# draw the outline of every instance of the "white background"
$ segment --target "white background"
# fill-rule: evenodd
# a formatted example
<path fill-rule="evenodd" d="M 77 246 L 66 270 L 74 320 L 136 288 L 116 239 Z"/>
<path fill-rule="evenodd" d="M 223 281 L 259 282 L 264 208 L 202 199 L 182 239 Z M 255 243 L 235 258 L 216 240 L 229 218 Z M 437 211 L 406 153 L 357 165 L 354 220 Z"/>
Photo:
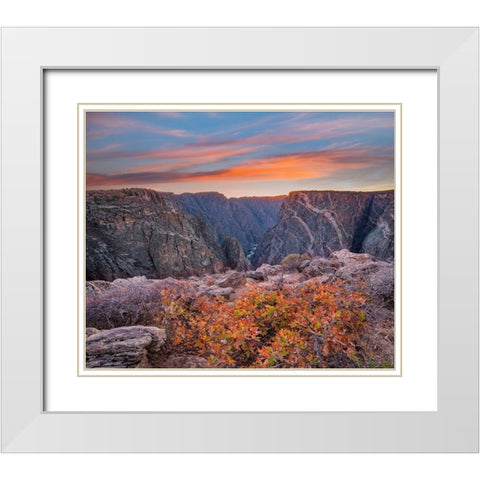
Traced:
<path fill-rule="evenodd" d="M 46 353 L 47 357 L 46 406 L 47 411 L 388 411 L 436 411 L 436 258 L 436 216 L 437 212 L 436 177 L 436 76 L 434 72 L 102 72 L 70 72 L 49 72 L 46 77 L 46 194 L 47 216 Z M 403 187 L 403 215 L 402 250 L 403 302 L 397 297 L 397 316 L 403 306 L 403 377 L 324 377 L 188 378 L 76 377 L 76 293 L 77 281 L 76 248 L 77 232 L 75 215 L 77 199 L 75 188 L 77 184 L 76 146 L 77 102 L 111 102 L 226 102 L 249 103 L 264 102 L 361 103 L 403 103 Z M 400 208 L 396 204 L 396 219 L 400 219 Z M 400 162 L 397 162 L 397 178 L 400 178 Z M 400 266 L 397 247 L 396 266 Z M 418 275 L 419 264 L 424 274 Z"/>
<path fill-rule="evenodd" d="M 147 26 L 379 26 L 451 26 L 480 25 L 479 8 L 470 0 L 457 0 L 453 6 L 451 2 L 420 2 L 416 0 L 404 0 L 400 3 L 388 4 L 383 0 L 345 1 L 323 3 L 316 0 L 297 0 L 293 3 L 289 0 L 226 2 L 222 0 L 186 1 L 166 2 L 137 0 L 133 6 L 131 1 L 101 2 L 97 0 L 85 0 L 76 3 L 58 0 L 30 1 L 9 0 L 0 6 L 0 23 L 5 26 L 123 26 L 130 25 Z M 106 476 L 119 479 L 136 478 L 153 475 L 173 479 L 201 478 L 238 479 L 265 477 L 279 479 L 327 477 L 345 479 L 398 479 L 423 477 L 477 479 L 480 471 L 480 456 L 459 454 L 365 455 L 154 455 L 1 455 L 0 460 L 0 473 L 9 479 L 31 478 L 42 479 L 91 479 Z"/>

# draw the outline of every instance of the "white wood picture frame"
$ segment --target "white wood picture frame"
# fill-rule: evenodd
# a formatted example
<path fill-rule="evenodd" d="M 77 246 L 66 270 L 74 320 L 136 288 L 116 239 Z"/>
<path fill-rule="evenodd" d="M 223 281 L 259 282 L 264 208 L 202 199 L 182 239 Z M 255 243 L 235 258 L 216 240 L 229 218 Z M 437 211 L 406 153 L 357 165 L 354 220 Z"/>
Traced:
<path fill-rule="evenodd" d="M 4 28 L 2 34 L 2 447 L 5 452 L 460 452 L 478 452 L 478 28 Z M 43 287 L 44 266 L 43 153 L 43 74 L 48 69 L 320 69 L 365 69 L 436 70 L 438 77 L 439 178 L 438 189 L 438 412 L 209 412 L 81 412 L 57 413 L 44 410 Z"/>

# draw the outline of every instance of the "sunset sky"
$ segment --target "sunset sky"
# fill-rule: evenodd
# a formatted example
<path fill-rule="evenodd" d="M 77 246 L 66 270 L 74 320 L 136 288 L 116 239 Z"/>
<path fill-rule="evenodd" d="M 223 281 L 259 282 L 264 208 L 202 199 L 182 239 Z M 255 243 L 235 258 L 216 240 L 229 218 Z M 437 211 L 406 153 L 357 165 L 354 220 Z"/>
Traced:
<path fill-rule="evenodd" d="M 394 112 L 87 112 L 86 129 L 86 152 L 87 189 L 100 189 L 142 187 L 177 193 L 187 192 L 218 191 L 230 197 L 286 194 L 294 190 L 381 190 L 394 188 Z"/>

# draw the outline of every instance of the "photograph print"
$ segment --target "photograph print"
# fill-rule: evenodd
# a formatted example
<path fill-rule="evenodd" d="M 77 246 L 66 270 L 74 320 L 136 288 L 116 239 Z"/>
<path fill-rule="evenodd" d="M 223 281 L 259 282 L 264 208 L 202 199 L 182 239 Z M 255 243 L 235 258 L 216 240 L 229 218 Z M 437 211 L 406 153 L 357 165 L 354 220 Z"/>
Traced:
<path fill-rule="evenodd" d="M 396 333 L 399 321 L 395 306 L 395 282 L 398 185 L 396 109 L 378 106 L 331 109 L 326 106 L 225 108 L 214 106 L 170 109 L 156 105 L 140 110 L 125 108 L 89 108 L 82 112 L 84 144 L 82 189 L 84 246 L 83 279 L 83 357 L 85 370 L 177 370 L 190 369 L 226 372 L 240 369 L 277 371 L 291 369 L 310 372 L 382 370 L 387 372 L 397 367 Z"/>

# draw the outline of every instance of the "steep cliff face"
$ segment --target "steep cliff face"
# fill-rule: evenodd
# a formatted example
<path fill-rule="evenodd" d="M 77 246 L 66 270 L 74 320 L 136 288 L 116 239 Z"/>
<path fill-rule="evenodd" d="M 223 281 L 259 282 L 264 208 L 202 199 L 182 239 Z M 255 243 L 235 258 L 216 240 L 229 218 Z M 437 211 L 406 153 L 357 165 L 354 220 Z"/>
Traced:
<path fill-rule="evenodd" d="M 393 260 L 394 254 L 394 191 L 377 192 L 299 191 L 290 193 L 285 199 L 280 210 L 277 224 L 266 232 L 251 261 L 253 265 L 257 266 L 263 263 L 278 264 L 288 253 L 308 253 L 312 256 L 327 256 L 334 251 L 344 249 L 357 253 L 365 252 L 385 260 Z"/>
<path fill-rule="evenodd" d="M 225 254 L 208 225 L 200 218 L 194 218 L 187 216 L 173 194 L 163 193 L 145 189 L 126 189 L 124 190 L 97 191 L 87 192 L 86 199 L 86 270 L 87 280 L 110 280 L 141 275 L 145 275 L 151 278 L 161 278 L 169 276 L 179 277 L 219 271 L 223 271 Z"/>
<path fill-rule="evenodd" d="M 223 271 L 228 268 L 246 271 L 250 266 L 244 254 L 259 244 L 251 261 L 255 267 L 263 263 L 278 264 L 288 253 L 308 253 L 312 256 L 327 256 L 333 251 L 344 249 L 357 253 L 369 253 L 380 259 L 392 261 L 394 253 L 394 191 L 369 193 L 315 191 L 290 193 L 287 197 L 255 197 L 228 199 L 219 193 L 188 194 L 176 195 L 145 189 L 126 189 L 86 192 L 86 266 L 87 280 L 110 280 L 145 275 L 150 278 L 183 277 Z"/>
<path fill-rule="evenodd" d="M 236 238 L 242 247 L 245 254 L 257 246 L 268 228 L 273 227 L 276 223 L 280 206 L 285 196 L 269 197 L 253 197 L 227 198 L 218 192 L 206 192 L 204 193 L 186 193 L 177 196 L 179 202 L 190 215 L 201 217 L 213 230 L 218 241 L 222 242 L 225 238 Z"/>

